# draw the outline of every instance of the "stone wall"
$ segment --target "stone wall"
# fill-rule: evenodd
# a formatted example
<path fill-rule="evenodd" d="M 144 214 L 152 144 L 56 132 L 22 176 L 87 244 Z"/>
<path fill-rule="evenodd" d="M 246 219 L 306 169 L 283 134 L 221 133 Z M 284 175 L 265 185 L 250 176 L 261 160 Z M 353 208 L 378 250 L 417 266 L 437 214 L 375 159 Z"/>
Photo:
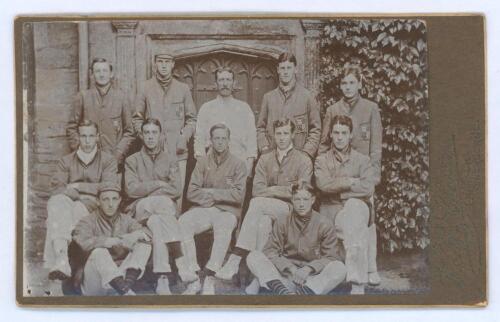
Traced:
<path fill-rule="evenodd" d="M 46 204 L 49 194 L 50 179 L 55 169 L 57 160 L 63 155 L 70 152 L 65 134 L 65 128 L 70 116 L 72 100 L 78 90 L 78 29 L 76 23 L 33 23 L 35 74 L 35 90 L 33 115 L 31 115 L 33 129 L 31 141 L 33 145 L 30 149 L 30 165 L 31 171 L 29 213 L 26 219 L 26 229 L 28 257 L 41 260 L 45 232 Z"/>
<path fill-rule="evenodd" d="M 34 150 L 39 174 L 33 182 L 35 186 L 46 187 L 48 178 L 54 169 L 54 162 L 61 156 L 69 152 L 65 132 L 65 128 L 70 116 L 72 101 L 78 90 L 78 34 L 77 23 L 52 23 L 48 24 L 38 23 L 34 25 L 35 71 L 35 87 L 36 87 L 34 124 L 35 138 L 35 145 Z"/>

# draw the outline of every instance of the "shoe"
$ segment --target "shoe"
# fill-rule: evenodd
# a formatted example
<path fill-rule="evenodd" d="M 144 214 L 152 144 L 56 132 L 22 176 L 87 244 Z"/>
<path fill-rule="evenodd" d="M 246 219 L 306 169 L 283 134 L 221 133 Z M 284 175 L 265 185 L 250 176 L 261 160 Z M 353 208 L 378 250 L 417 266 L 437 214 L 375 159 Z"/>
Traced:
<path fill-rule="evenodd" d="M 213 276 L 207 276 L 204 281 L 201 295 L 215 295 L 215 280 Z"/>
<path fill-rule="evenodd" d="M 65 280 L 71 277 L 71 270 L 70 266 L 68 262 L 64 260 L 60 260 L 49 272 L 48 276 L 49 280 Z"/>
<path fill-rule="evenodd" d="M 178 265 L 178 274 L 183 283 L 190 283 L 195 281 L 199 278 L 198 276 L 193 269 L 188 269 L 187 267 Z"/>
<path fill-rule="evenodd" d="M 120 276 L 116 277 L 109 282 L 109 284 L 113 290 L 117 292 L 119 295 L 123 295 L 129 292 L 130 290 L 130 286 L 128 282 L 122 277 L 124 276 Z"/>
<path fill-rule="evenodd" d="M 62 281 L 70 278 L 71 277 L 67 275 L 59 270 L 54 270 L 56 271 L 51 271 L 48 276 L 49 280 L 58 280 Z"/>
<path fill-rule="evenodd" d="M 195 281 L 198 279 L 198 275 L 196 273 L 192 272 L 188 272 L 182 271 L 184 272 L 179 271 L 178 273 L 180 278 L 182 282 L 186 283 L 190 283 Z"/>
<path fill-rule="evenodd" d="M 364 285 L 362 284 L 358 284 L 352 283 L 351 286 L 351 295 L 363 295 L 365 294 L 364 289 Z"/>
<path fill-rule="evenodd" d="M 196 280 L 192 282 L 187 285 L 187 289 L 181 294 L 183 295 L 196 295 L 201 289 L 201 283 L 199 279 Z"/>
<path fill-rule="evenodd" d="M 224 266 L 216 273 L 215 277 L 216 277 L 223 280 L 230 281 L 235 274 L 238 273 L 240 261 L 240 257 L 238 257 L 231 255 L 230 257 Z"/>
<path fill-rule="evenodd" d="M 260 285 L 257 278 L 254 278 L 250 284 L 245 288 L 245 293 L 248 295 L 256 295 L 258 294 L 260 289 Z"/>
<path fill-rule="evenodd" d="M 195 272 L 200 269 L 198 268 L 200 267 L 194 268 L 193 268 L 186 263 L 186 258 L 187 257 L 183 256 L 176 259 L 176 265 L 178 270 L 178 274 L 183 283 L 190 283 L 195 281 L 199 278 L 197 274 Z"/>
<path fill-rule="evenodd" d="M 368 273 L 368 284 L 374 286 L 379 285 L 381 283 L 381 279 L 378 273 L 379 272 L 370 272 L 372 273 Z"/>
<path fill-rule="evenodd" d="M 51 280 L 49 281 L 48 290 L 44 293 L 48 296 L 64 296 L 62 289 L 62 281 L 60 280 Z"/>
<path fill-rule="evenodd" d="M 129 289 L 125 294 L 122 295 L 126 296 L 135 296 L 136 294 L 133 290 Z"/>
<path fill-rule="evenodd" d="M 163 275 L 158 278 L 156 290 L 155 290 L 157 295 L 170 295 L 172 294 L 169 287 L 169 280 L 166 275 Z"/>

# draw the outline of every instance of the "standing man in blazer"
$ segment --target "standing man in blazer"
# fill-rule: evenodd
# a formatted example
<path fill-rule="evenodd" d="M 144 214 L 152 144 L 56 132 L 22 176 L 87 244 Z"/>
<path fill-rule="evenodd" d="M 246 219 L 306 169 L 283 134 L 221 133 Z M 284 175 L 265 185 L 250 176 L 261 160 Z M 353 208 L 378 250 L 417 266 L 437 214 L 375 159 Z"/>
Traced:
<path fill-rule="evenodd" d="M 296 58 L 293 54 L 287 53 L 282 53 L 279 57 L 277 70 L 279 77 L 279 84 L 277 88 L 265 94 L 262 101 L 262 105 L 257 124 L 257 141 L 259 152 L 264 153 L 273 150 L 276 146 L 273 124 L 277 120 L 285 118 L 293 120 L 295 126 L 294 147 L 307 153 L 312 160 L 315 156 L 319 146 L 321 131 L 321 123 L 319 107 L 311 92 L 296 82 L 297 62 Z"/>
<path fill-rule="evenodd" d="M 113 66 L 106 60 L 102 58 L 97 58 L 92 61 L 91 68 L 91 75 L 94 81 L 94 85 L 89 89 L 83 90 L 76 95 L 73 104 L 73 114 L 67 126 L 67 137 L 68 135 L 71 150 L 78 150 L 79 142 L 78 124 L 85 119 L 93 121 L 99 127 L 100 133 L 100 137 L 99 142 L 102 150 L 113 155 L 116 159 L 119 171 L 121 172 L 124 160 L 128 155 L 130 147 L 135 139 L 132 117 L 129 101 L 125 93 L 116 87 L 113 83 Z"/>
<path fill-rule="evenodd" d="M 133 118 L 135 129 L 139 134 L 143 121 L 149 118 L 159 119 L 163 130 L 161 140 L 163 143 L 163 149 L 172 155 L 177 157 L 183 192 L 186 178 L 186 168 L 188 152 L 188 143 L 195 131 L 197 111 L 194 104 L 189 86 L 173 78 L 172 72 L 175 64 L 174 57 L 169 54 L 164 53 L 155 55 L 154 60 L 154 76 L 145 83 L 144 90 L 138 94 L 135 105 L 135 112 Z M 177 203 L 179 211 L 182 204 L 182 194 Z"/>

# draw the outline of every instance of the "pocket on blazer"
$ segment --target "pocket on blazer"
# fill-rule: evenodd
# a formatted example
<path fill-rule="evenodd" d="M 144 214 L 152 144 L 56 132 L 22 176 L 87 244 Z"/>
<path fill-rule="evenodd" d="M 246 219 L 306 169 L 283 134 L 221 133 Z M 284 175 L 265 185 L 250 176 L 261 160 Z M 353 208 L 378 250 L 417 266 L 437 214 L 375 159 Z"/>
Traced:
<path fill-rule="evenodd" d="M 305 112 L 304 114 L 296 115 L 294 116 L 295 128 L 295 133 L 297 134 L 306 133 L 308 132 L 308 128 L 307 115 Z"/>
<path fill-rule="evenodd" d="M 184 118 L 184 102 L 173 102 L 172 104 L 173 112 L 172 114 L 173 118 L 174 118 L 179 120 Z"/>
<path fill-rule="evenodd" d="M 360 127 L 361 138 L 364 140 L 369 140 L 371 135 L 371 126 L 370 122 L 364 122 L 366 123 L 361 123 L 359 129 Z"/>

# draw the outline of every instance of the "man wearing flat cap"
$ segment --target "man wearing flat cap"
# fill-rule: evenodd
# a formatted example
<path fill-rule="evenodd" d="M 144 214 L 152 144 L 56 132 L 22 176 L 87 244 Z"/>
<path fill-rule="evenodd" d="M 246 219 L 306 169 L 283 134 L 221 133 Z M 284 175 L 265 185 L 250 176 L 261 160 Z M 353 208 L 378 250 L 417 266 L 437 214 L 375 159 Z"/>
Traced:
<path fill-rule="evenodd" d="M 163 130 L 162 136 L 163 148 L 170 154 L 177 157 L 181 176 L 182 192 L 185 183 L 187 154 L 188 154 L 187 143 L 195 132 L 197 112 L 192 97 L 189 86 L 173 78 L 172 71 L 175 65 L 174 58 L 171 54 L 161 53 L 154 56 L 154 62 L 153 67 L 154 75 L 151 79 L 147 80 L 142 91 L 138 93 L 135 105 L 135 111 L 133 119 L 135 129 L 139 134 L 143 121 L 149 118 L 159 119 Z M 178 202 L 178 209 L 182 203 L 182 195 Z"/>
<path fill-rule="evenodd" d="M 102 295 L 108 295 L 114 291 L 120 295 L 135 295 L 131 288 L 143 274 L 151 252 L 150 237 L 150 232 L 131 217 L 120 213 L 119 208 L 121 201 L 121 190 L 119 184 L 107 182 L 100 185 L 98 193 L 98 208 L 93 214 L 82 219 L 76 226 L 73 232 L 73 239 L 82 249 L 87 257 L 84 269 L 83 279 L 81 287 L 83 295 L 97 296 Z"/>

